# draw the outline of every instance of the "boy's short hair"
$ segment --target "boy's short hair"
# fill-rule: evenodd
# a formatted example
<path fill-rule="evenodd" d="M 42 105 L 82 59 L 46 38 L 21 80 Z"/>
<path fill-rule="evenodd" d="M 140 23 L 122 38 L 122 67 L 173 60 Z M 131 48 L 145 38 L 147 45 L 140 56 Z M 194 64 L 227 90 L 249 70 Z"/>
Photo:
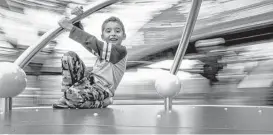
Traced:
<path fill-rule="evenodd" d="M 103 22 L 102 27 L 102 33 L 104 31 L 105 25 L 109 22 L 116 22 L 121 25 L 122 29 L 122 30 L 125 34 L 125 30 L 124 25 L 121 20 L 117 17 L 113 16 L 110 17 Z"/>

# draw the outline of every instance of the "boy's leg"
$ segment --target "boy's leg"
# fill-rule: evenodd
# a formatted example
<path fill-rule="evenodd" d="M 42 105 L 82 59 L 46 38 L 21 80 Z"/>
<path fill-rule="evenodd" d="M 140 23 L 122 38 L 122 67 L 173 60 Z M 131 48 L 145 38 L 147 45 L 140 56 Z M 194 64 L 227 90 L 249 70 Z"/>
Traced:
<path fill-rule="evenodd" d="M 102 89 L 95 84 L 92 84 L 92 86 L 87 78 L 84 78 L 82 83 L 79 83 L 72 86 L 66 91 L 65 95 L 68 100 L 67 99 L 67 104 L 71 107 L 85 109 L 98 108 L 102 108 L 106 107 L 111 104 L 112 104 L 112 98 L 110 95 L 110 93 L 105 90 Z"/>
<path fill-rule="evenodd" d="M 94 101 L 86 101 L 79 106 L 80 109 L 90 109 L 101 108 L 105 108 L 109 105 L 113 104 L 113 100 L 112 97 L 109 97 L 101 101 L 98 100 Z"/>
<path fill-rule="evenodd" d="M 68 64 L 68 56 L 64 55 L 62 58 L 62 82 L 61 91 L 64 92 L 71 86 L 72 86 L 72 78 L 70 72 L 71 74 Z"/>
<path fill-rule="evenodd" d="M 111 95 L 108 91 L 103 88 L 98 86 L 97 84 L 93 84 L 91 88 L 87 89 L 83 89 L 85 90 L 81 91 L 82 97 L 86 98 L 85 99 L 85 102 L 82 103 L 79 108 L 86 109 L 100 108 L 104 108 L 113 103 L 113 100 Z"/>
<path fill-rule="evenodd" d="M 77 54 L 74 52 L 70 52 L 72 51 L 65 53 L 62 58 L 62 86 L 61 91 L 64 92 L 70 87 L 74 84 L 80 81 L 84 76 L 85 68 L 86 68 L 84 64 Z M 65 96 L 64 96 L 60 98 L 60 99 L 57 103 L 52 106 L 55 108 L 66 108 L 66 100 Z"/>
<path fill-rule="evenodd" d="M 70 51 L 66 53 L 65 53 L 63 57 L 62 58 L 62 69 L 64 74 L 64 71 L 68 71 L 62 76 L 64 77 L 68 77 L 69 80 L 65 80 L 63 77 L 63 81 L 64 86 L 71 86 L 77 82 L 78 82 L 84 78 L 84 75 L 86 67 L 82 60 L 79 57 L 75 52 Z M 68 74 L 67 75 L 67 76 L 64 75 Z M 70 75 L 70 79 L 69 77 Z"/>

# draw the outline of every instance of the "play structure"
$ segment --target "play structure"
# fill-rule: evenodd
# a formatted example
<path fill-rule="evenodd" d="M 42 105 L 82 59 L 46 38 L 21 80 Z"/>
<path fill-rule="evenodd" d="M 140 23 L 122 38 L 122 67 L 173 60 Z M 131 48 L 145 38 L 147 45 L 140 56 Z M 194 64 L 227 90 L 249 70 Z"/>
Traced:
<path fill-rule="evenodd" d="M 12 108 L 12 102 L 13 98 L 22 92 L 26 87 L 27 80 L 26 73 L 22 70 L 31 61 L 34 56 L 52 40 L 63 32 L 62 27 L 56 27 L 44 34 L 36 44 L 31 46 L 22 53 L 13 63 L 5 62 L 0 62 L 0 98 L 4 98 L 1 116 L 0 133 L 53 133 L 57 134 L 76 133 L 88 133 L 101 134 L 105 133 L 116 134 L 126 133 L 171 134 L 180 134 L 184 133 L 188 134 L 233 133 L 273 133 L 272 127 L 273 123 L 269 120 L 273 108 L 269 106 L 239 106 L 217 105 L 174 105 L 172 100 L 178 93 L 183 94 L 183 86 L 188 84 L 183 84 L 177 76 L 177 72 L 182 62 L 189 44 L 190 40 L 198 15 L 200 8 L 202 5 L 202 0 L 192 0 L 191 7 L 180 40 L 170 71 L 160 75 L 155 81 L 154 87 L 164 102 L 164 106 L 160 105 L 113 105 L 103 109 L 77 109 L 55 110 L 50 107 L 22 107 Z M 75 23 L 100 10 L 119 1 L 117 0 L 107 0 L 98 2 L 88 9 L 81 15 L 73 18 L 70 20 Z M 221 43 L 225 41 L 220 39 Z"/>

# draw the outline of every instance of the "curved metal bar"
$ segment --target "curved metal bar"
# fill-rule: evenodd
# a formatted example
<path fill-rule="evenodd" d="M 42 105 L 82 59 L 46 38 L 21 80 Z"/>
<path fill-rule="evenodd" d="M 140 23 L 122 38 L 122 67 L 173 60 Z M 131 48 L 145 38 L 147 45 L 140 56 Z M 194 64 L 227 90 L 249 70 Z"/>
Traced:
<path fill-rule="evenodd" d="M 181 64 L 183 58 L 185 54 L 186 50 L 188 46 L 189 41 L 195 25 L 199 12 L 201 6 L 202 0 L 193 0 L 191 7 L 191 9 L 187 19 L 187 22 L 182 35 L 174 60 L 174 62 L 171 68 L 170 73 L 176 75 L 177 72 Z M 166 97 L 164 101 L 165 110 L 171 110 L 172 108 L 172 97 Z"/>
<path fill-rule="evenodd" d="M 187 22 L 185 27 L 179 44 L 178 49 L 175 56 L 173 65 L 172 66 L 170 73 L 172 74 L 176 74 L 181 64 L 183 58 L 185 54 L 186 50 L 188 46 L 189 41 L 195 25 L 199 12 L 201 6 L 202 0 L 193 0 L 193 1 L 190 12 L 188 16 Z"/>
<path fill-rule="evenodd" d="M 47 45 L 47 43 L 59 35 L 64 30 L 63 28 L 58 26 L 58 27 L 52 29 L 43 35 L 36 44 L 31 46 L 26 50 L 16 59 L 14 63 L 18 65 L 20 66 L 18 67 L 24 68 L 31 60 L 43 47 Z M 74 23 L 79 21 L 83 19 L 93 13 L 103 8 L 112 4 L 116 3 L 119 0 L 103 0 L 105 1 L 101 1 L 98 3 L 94 4 L 94 6 L 92 6 L 81 15 L 75 17 L 71 19 L 71 22 Z"/>

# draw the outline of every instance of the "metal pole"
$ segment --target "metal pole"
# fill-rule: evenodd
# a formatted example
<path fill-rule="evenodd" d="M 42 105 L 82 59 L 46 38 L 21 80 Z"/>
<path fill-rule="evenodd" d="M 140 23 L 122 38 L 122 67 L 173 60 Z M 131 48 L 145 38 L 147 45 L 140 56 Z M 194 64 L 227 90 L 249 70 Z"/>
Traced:
<path fill-rule="evenodd" d="M 2 107 L 4 108 L 2 108 L 4 113 L 10 113 L 12 109 L 12 98 L 8 97 L 10 98 L 5 98 L 1 100 L 5 101 L 2 103 Z"/>
<path fill-rule="evenodd" d="M 179 44 L 174 60 L 174 62 L 171 69 L 171 74 L 176 74 L 181 64 L 183 58 L 185 54 L 186 50 L 188 46 L 189 41 L 193 30 L 198 16 L 202 1 L 203 0 L 193 0 L 192 6 L 188 17 L 187 22 L 185 27 Z"/>
<path fill-rule="evenodd" d="M 188 16 L 184 30 L 181 38 L 180 41 L 176 54 L 174 58 L 174 62 L 171 68 L 170 73 L 176 75 L 177 72 L 181 64 L 183 58 L 187 49 L 189 41 L 195 25 L 199 12 L 201 6 L 202 0 L 193 0 L 192 4 L 191 9 Z M 165 100 L 165 109 L 171 109 L 172 103 L 172 101 L 170 97 L 167 97 Z"/>
<path fill-rule="evenodd" d="M 172 110 L 172 101 L 171 103 L 172 99 L 169 97 L 167 97 L 166 99 L 165 97 L 164 104 L 165 102 L 164 107 L 165 105 L 165 110 L 170 111 L 168 110 Z"/>

